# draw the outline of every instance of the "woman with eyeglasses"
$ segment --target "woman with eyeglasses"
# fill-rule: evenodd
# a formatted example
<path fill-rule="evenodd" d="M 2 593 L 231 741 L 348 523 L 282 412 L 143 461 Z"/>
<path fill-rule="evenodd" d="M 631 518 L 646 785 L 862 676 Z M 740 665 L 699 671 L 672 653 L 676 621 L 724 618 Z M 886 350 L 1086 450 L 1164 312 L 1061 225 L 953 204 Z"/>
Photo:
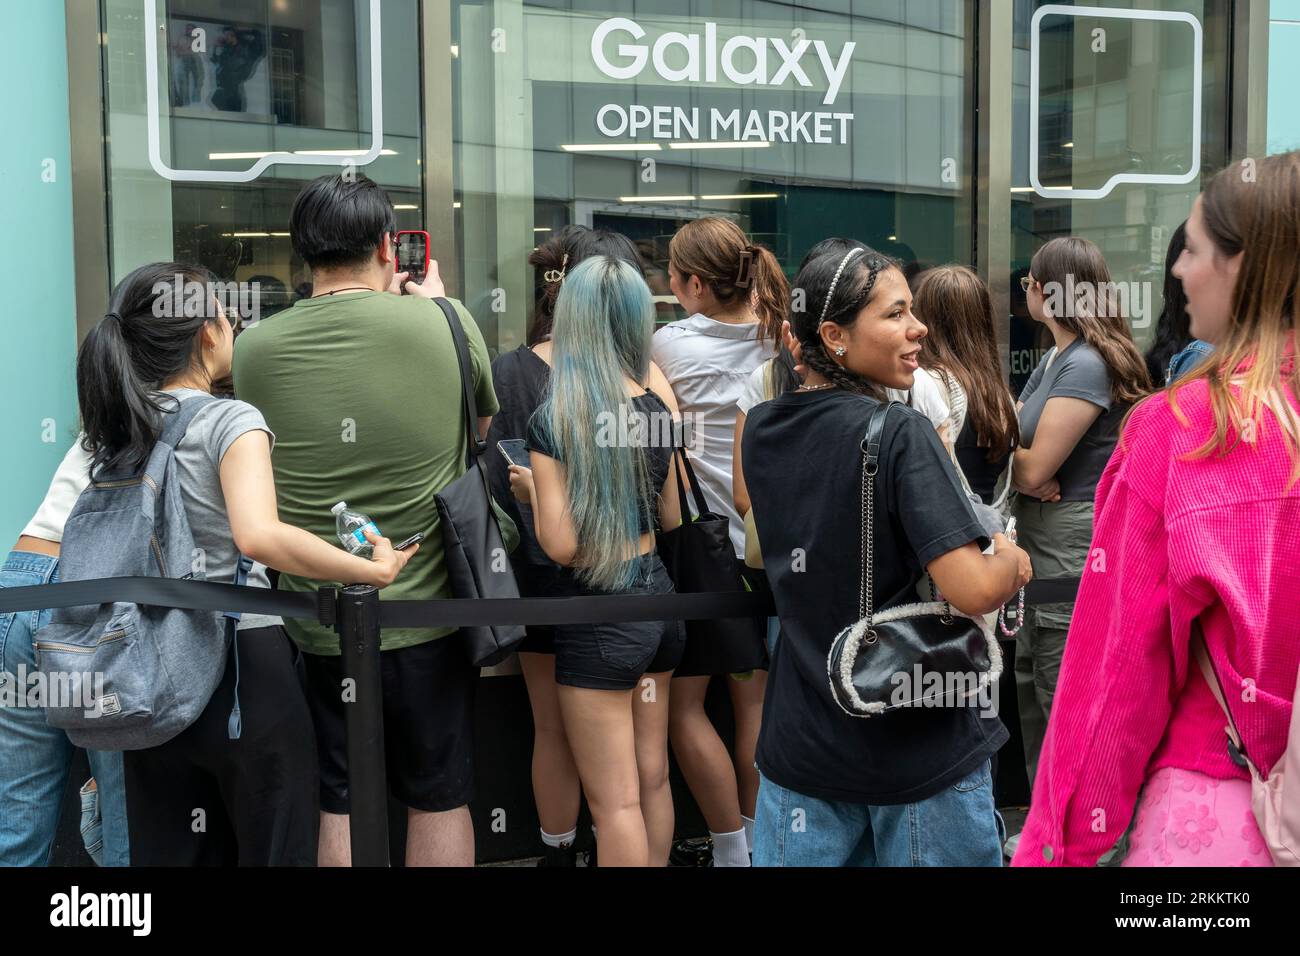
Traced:
<path fill-rule="evenodd" d="M 1041 578 L 1077 578 L 1085 570 L 1092 538 L 1094 499 L 1098 483 L 1116 445 L 1120 423 L 1130 406 L 1152 391 L 1152 382 L 1114 294 L 1110 272 L 1100 250 L 1086 239 L 1072 237 L 1050 240 L 1032 258 L 1030 272 L 1022 281 L 1031 318 L 1048 328 L 1054 342 L 1023 389 L 1017 405 L 1021 442 L 1013 457 L 1013 481 L 1019 494 L 1014 505 L 1020 543 L 1031 556 L 1036 575 Z M 1032 785 L 1074 605 L 1068 602 L 1037 605 L 1029 609 L 1017 638 L 1016 681 L 1028 776 Z"/>
<path fill-rule="evenodd" d="M 1084 574 L 1029 816 L 1013 863 L 1024 866 L 1093 866 L 1134 821 L 1123 866 L 1264 867 L 1296 863 L 1296 844 L 1287 847 L 1286 824 L 1261 828 L 1268 803 L 1286 819 L 1280 778 L 1288 764 L 1294 787 L 1296 740 L 1295 696 L 1300 658 L 1300 374 L 1295 355 L 1296 291 L 1300 286 L 1300 151 L 1263 158 L 1249 181 L 1231 166 L 1212 179 L 1194 205 L 1173 274 L 1185 287 L 1191 337 L 1214 346 L 1213 353 L 1173 385 L 1135 407 L 1098 488 L 1095 550 L 1106 553 L 1105 567 L 1090 563 Z"/>
<path fill-rule="evenodd" d="M 198 316 L 172 295 L 174 275 L 207 288 L 211 277 L 196 267 L 160 262 L 136 269 L 113 291 L 111 311 L 89 332 L 78 353 L 76 387 L 91 471 L 142 468 L 157 441 L 164 418 L 194 401 L 204 402 L 175 448 L 174 471 L 193 538 L 210 582 L 232 582 L 242 555 L 254 563 L 246 584 L 269 588 L 264 566 L 325 581 L 346 581 L 385 587 L 395 579 L 417 548 L 396 553 L 387 539 L 367 534 L 374 550 L 371 560 L 355 556 L 279 519 L 271 462 L 272 436 L 261 413 L 248 403 L 214 396 L 214 386 L 230 375 L 235 327 L 214 297 Z M 164 745 L 123 755 L 131 865 L 315 865 L 317 852 L 318 786 L 313 726 L 299 676 L 299 655 L 276 616 L 243 614 L 223 677 L 196 721 Z M 242 716 L 242 735 L 230 740 L 227 722 L 237 699 Z M 204 828 L 194 828 L 198 810 L 203 811 Z"/>

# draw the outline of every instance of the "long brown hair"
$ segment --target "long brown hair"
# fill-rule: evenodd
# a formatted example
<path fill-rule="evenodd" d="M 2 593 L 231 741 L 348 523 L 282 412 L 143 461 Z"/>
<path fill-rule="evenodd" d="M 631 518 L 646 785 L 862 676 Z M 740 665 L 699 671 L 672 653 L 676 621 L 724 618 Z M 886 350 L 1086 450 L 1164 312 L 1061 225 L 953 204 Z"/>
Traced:
<path fill-rule="evenodd" d="M 1226 454 L 1243 439 L 1244 421 L 1258 422 L 1261 406 L 1268 408 L 1278 420 L 1295 467 L 1290 483 L 1300 482 L 1300 419 L 1283 391 L 1300 396 L 1300 375 L 1293 351 L 1288 356 L 1288 343 L 1294 333 L 1297 299 L 1300 294 L 1300 150 L 1254 161 L 1254 177 L 1247 176 L 1245 167 L 1229 166 L 1212 179 L 1201 196 L 1203 224 L 1219 256 L 1243 255 L 1232 298 L 1230 325 L 1225 340 L 1217 344 L 1213 357 L 1182 378 L 1171 388 L 1169 402 L 1182 423 L 1188 422 L 1177 406 L 1178 393 L 1196 380 L 1206 379 L 1216 433 L 1191 457 L 1200 458 Z"/>
<path fill-rule="evenodd" d="M 759 319 L 759 341 L 778 342 L 789 299 L 789 285 L 778 261 L 772 252 L 765 247 L 753 244 L 736 223 L 722 217 L 706 217 L 689 222 L 677 231 L 670 243 L 669 260 L 673 269 L 682 277 L 697 276 L 721 304 L 730 304 L 743 299 L 751 301 Z"/>
<path fill-rule="evenodd" d="M 914 294 L 913 310 L 929 330 L 919 359 L 923 368 L 936 370 L 947 380 L 949 375 L 957 380 L 967 397 L 969 419 L 974 427 L 979 445 L 988 449 L 988 461 L 994 462 L 1019 445 L 1020 437 L 1015 405 L 1008 387 L 1002 377 L 989 291 L 980 278 L 969 268 L 951 265 L 929 270 L 923 274 Z"/>
<path fill-rule="evenodd" d="M 1047 288 L 1053 284 L 1067 294 L 1072 288 L 1077 294 L 1072 301 L 1067 301 L 1061 315 L 1049 313 L 1057 325 L 1078 335 L 1101 356 L 1109 372 L 1112 398 L 1119 405 L 1132 405 L 1152 392 L 1153 385 L 1143 357 L 1135 343 L 1120 305 L 1116 300 L 1115 288 L 1109 269 L 1099 248 L 1089 240 L 1077 237 L 1061 237 L 1048 242 L 1033 256 L 1030 268 L 1034 280 L 1040 283 L 1049 299 Z"/>

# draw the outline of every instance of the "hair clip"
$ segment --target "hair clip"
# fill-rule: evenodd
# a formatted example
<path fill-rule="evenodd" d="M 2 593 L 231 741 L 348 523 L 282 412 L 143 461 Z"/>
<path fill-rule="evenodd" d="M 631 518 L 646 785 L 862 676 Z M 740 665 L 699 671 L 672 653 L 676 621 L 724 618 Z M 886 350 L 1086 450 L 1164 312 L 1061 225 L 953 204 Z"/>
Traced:
<path fill-rule="evenodd" d="M 752 283 L 752 269 L 754 253 L 749 247 L 740 253 L 738 273 L 733 283 L 737 288 L 748 289 Z"/>
<path fill-rule="evenodd" d="M 561 270 L 549 270 L 545 272 L 543 278 L 548 283 L 562 283 L 566 275 L 567 269 L 567 264 L 569 257 L 569 253 L 564 253 L 562 260 Z"/>

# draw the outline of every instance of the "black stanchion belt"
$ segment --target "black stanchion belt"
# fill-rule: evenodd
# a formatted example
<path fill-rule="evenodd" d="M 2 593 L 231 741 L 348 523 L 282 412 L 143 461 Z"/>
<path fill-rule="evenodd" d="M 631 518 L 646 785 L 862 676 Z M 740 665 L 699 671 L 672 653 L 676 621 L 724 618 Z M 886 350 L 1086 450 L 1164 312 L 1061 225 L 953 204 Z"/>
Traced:
<path fill-rule="evenodd" d="M 770 616 L 776 612 L 770 595 L 734 592 L 682 594 L 589 596 L 562 598 L 395 600 L 380 600 L 380 628 L 433 628 L 487 625 L 609 623 L 662 620 L 702 620 Z M 317 592 L 288 592 L 228 584 L 145 577 L 124 577 L 0 589 L 0 613 L 129 602 L 143 605 L 223 612 L 254 613 L 314 621 L 327 626 L 334 626 L 333 602 L 320 600 Z M 1027 589 L 1026 604 L 1065 603 L 1075 600 L 1079 579 L 1048 579 L 1032 581 Z M 330 595 L 334 589 L 322 589 L 319 595 Z"/>

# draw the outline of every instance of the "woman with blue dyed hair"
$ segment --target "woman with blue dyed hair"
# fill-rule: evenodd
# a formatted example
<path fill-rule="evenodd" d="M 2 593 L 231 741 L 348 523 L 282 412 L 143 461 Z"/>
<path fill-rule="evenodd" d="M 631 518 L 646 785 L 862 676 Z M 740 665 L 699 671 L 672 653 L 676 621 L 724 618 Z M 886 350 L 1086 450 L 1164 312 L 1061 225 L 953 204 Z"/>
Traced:
<path fill-rule="evenodd" d="M 549 558 L 563 569 L 552 592 L 558 596 L 670 593 L 675 589 L 655 549 L 655 531 L 681 523 L 676 488 L 670 480 L 675 412 L 669 390 L 661 397 L 644 384 L 652 379 L 653 298 L 637 268 L 615 258 L 596 255 L 570 272 L 556 301 L 549 389 L 527 430 L 531 468 L 511 467 L 511 485 L 518 499 L 531 506 L 537 540 Z M 667 769 L 668 700 L 671 677 L 684 649 L 684 631 L 678 620 L 608 624 L 556 625 L 554 639 L 561 714 L 598 835 L 600 865 L 666 865 L 675 823 Z"/>

